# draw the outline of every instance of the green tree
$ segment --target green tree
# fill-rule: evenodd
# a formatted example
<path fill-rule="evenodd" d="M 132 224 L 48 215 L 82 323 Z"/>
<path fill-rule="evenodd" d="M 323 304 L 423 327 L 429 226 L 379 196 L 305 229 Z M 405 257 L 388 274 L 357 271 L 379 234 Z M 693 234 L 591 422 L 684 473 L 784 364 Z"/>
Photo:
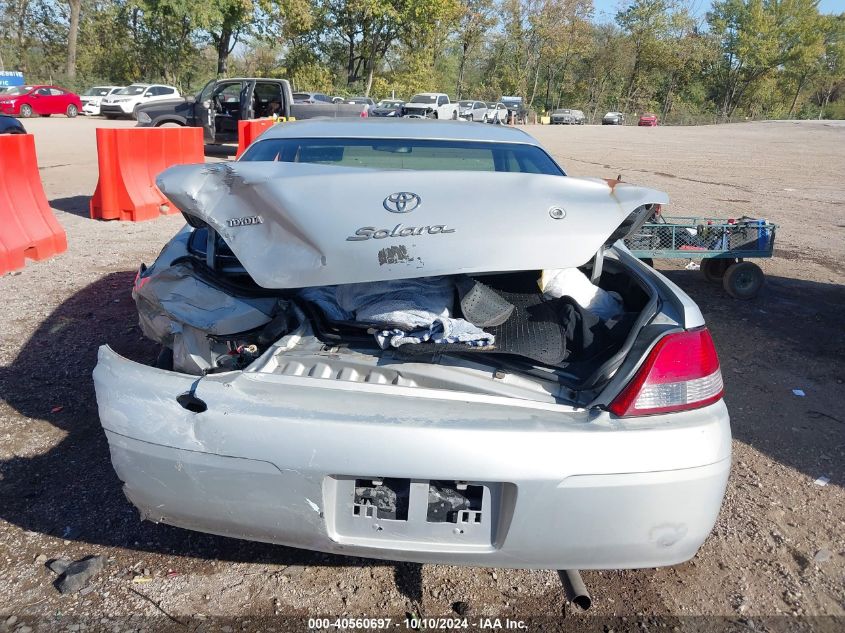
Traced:
<path fill-rule="evenodd" d="M 458 75 L 455 89 L 456 99 L 461 100 L 465 76 L 467 61 L 480 47 L 491 28 L 495 26 L 498 20 L 494 12 L 495 6 L 492 0 L 462 0 L 460 8 L 460 15 L 456 29 L 459 54 Z"/>
<path fill-rule="evenodd" d="M 82 0 L 68 0 L 70 11 L 70 15 L 68 31 L 67 58 L 66 73 L 68 78 L 72 79 L 76 76 L 77 45 L 79 29 L 80 14 L 82 5 Z"/>
<path fill-rule="evenodd" d="M 721 102 L 722 117 L 730 118 L 747 97 L 755 93 L 755 85 L 782 71 L 800 73 L 803 56 L 812 57 L 818 34 L 818 0 L 719 0 L 707 16 L 712 33 L 720 40 L 721 58 L 713 74 L 715 95 Z"/>
<path fill-rule="evenodd" d="M 363 84 L 363 93 L 369 95 L 375 74 L 381 67 L 390 52 L 401 43 L 412 49 L 419 41 L 426 42 L 440 21 L 456 18 L 458 13 L 458 0 L 317 0 L 316 10 L 329 41 L 324 43 L 324 47 L 345 59 L 346 85 Z"/>
<path fill-rule="evenodd" d="M 663 61 L 664 43 L 670 32 L 672 24 L 672 6 L 669 0 L 635 0 L 616 15 L 616 22 L 631 42 L 632 56 L 632 64 L 625 93 L 625 109 L 630 111 L 641 79 L 645 73 Z"/>
<path fill-rule="evenodd" d="M 821 119 L 824 115 L 834 93 L 845 86 L 845 13 L 835 16 L 823 16 L 822 27 L 824 42 L 824 52 L 819 62 L 819 71 L 816 81 L 817 85 L 816 98 L 819 108 L 818 118 Z"/>

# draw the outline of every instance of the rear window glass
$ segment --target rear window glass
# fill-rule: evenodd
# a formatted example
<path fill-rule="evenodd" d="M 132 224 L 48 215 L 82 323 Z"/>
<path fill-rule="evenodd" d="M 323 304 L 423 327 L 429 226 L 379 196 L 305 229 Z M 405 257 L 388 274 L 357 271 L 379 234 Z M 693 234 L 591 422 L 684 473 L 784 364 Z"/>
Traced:
<path fill-rule="evenodd" d="M 514 172 L 555 175 L 565 175 L 555 162 L 538 146 L 520 144 L 418 139 L 269 139 L 260 141 L 251 146 L 240 160 L 247 161 L 270 161 L 293 162 L 380 169 L 437 170 Z"/>

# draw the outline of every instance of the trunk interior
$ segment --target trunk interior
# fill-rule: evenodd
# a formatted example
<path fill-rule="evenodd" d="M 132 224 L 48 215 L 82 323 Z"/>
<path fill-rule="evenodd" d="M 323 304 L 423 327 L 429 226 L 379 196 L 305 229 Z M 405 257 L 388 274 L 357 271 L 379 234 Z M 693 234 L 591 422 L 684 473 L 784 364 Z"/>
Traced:
<path fill-rule="evenodd" d="M 366 326 L 345 322 L 332 322 L 314 305 L 300 304 L 314 338 L 304 337 L 291 349 L 283 337 L 276 349 L 269 349 L 248 371 L 368 383 L 435 389 L 503 396 L 552 403 L 584 403 L 604 385 L 624 359 L 639 329 L 655 312 L 656 302 L 646 286 L 629 273 L 616 260 L 608 260 L 599 283 L 604 289 L 618 293 L 623 298 L 624 312 L 612 322 L 584 319 L 584 312 L 572 308 L 572 303 L 552 301 L 543 299 L 537 283 L 539 270 L 482 276 L 483 282 L 515 305 L 517 309 L 503 325 L 484 329 L 495 334 L 497 343 L 492 350 L 461 345 L 423 343 L 382 350 Z"/>
<path fill-rule="evenodd" d="M 655 314 L 657 304 L 653 290 L 614 258 L 605 258 L 599 286 L 622 297 L 624 312 L 609 322 L 597 318 L 568 298 L 545 300 L 538 286 L 539 270 L 475 276 L 487 287 L 514 306 L 513 314 L 499 326 L 483 328 L 497 337 L 495 346 L 474 348 L 463 344 L 436 344 L 428 342 L 384 349 L 377 344 L 371 324 L 329 318 L 318 305 L 303 300 L 293 291 L 277 291 L 274 295 L 289 307 L 260 330 L 227 337 L 215 337 L 210 352 L 218 357 L 206 374 L 233 370 L 374 384 L 393 385 L 503 396 L 549 403 L 582 403 L 605 384 L 625 357 L 639 328 Z M 456 296 L 453 317 L 463 317 L 461 305 Z M 235 293 L 230 277 L 227 292 Z M 236 283 L 244 291 L 242 277 Z"/>

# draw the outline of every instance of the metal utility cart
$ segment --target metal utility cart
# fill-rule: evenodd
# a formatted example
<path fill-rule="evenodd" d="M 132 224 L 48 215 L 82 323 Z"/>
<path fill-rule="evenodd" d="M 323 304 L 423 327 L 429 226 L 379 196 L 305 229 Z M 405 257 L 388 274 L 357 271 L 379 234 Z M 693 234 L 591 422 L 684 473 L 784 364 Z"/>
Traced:
<path fill-rule="evenodd" d="M 713 218 L 679 217 L 665 217 L 659 211 L 638 231 L 624 241 L 634 256 L 652 263 L 653 258 L 676 259 L 701 259 L 700 268 L 706 279 L 713 282 L 721 282 L 726 292 L 736 299 L 750 299 L 757 295 L 765 280 L 764 272 L 755 264 L 743 260 L 751 258 L 767 258 L 772 256 L 777 225 L 770 223 L 763 219 L 744 217 L 729 220 Z"/>

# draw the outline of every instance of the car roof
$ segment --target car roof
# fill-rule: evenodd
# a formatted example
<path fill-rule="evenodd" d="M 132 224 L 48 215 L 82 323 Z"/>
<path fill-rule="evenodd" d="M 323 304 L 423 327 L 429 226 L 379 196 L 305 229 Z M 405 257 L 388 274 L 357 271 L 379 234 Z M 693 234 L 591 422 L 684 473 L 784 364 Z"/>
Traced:
<path fill-rule="evenodd" d="M 518 143 L 539 146 L 539 142 L 521 129 L 505 126 L 494 126 L 472 125 L 462 121 L 442 121 L 426 119 L 394 119 L 350 117 L 346 118 L 316 118 L 293 122 L 274 126 L 262 135 L 262 140 L 276 138 L 371 138 L 394 139 L 411 138 L 503 143 Z"/>

